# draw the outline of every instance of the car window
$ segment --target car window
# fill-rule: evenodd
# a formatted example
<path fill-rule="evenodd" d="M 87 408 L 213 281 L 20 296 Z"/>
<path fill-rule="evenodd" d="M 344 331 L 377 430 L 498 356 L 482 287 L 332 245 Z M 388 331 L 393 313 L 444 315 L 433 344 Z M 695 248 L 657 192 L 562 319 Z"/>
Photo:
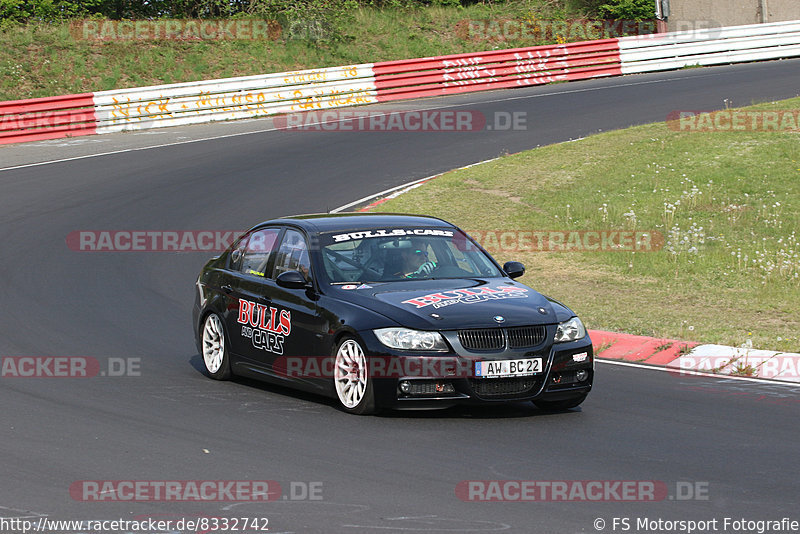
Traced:
<path fill-rule="evenodd" d="M 447 242 L 443 255 L 447 257 L 447 261 L 461 269 L 466 271 L 475 276 L 485 276 L 495 272 L 495 268 L 485 255 L 477 253 L 478 249 L 469 241 L 452 240 Z"/>
<path fill-rule="evenodd" d="M 275 278 L 283 272 L 295 270 L 301 272 L 307 280 L 311 280 L 310 265 L 310 260 L 307 243 L 302 233 L 296 230 L 288 229 L 285 233 L 277 252 L 272 277 Z"/>
<path fill-rule="evenodd" d="M 270 257 L 270 253 L 274 251 L 278 236 L 280 232 L 280 228 L 266 228 L 252 232 L 246 239 L 246 244 L 242 247 L 243 253 L 242 253 L 240 269 L 243 273 L 262 277 L 266 276 L 266 271 Z"/>
<path fill-rule="evenodd" d="M 396 281 L 410 279 L 433 278 L 496 277 L 502 276 L 490 258 L 461 231 L 423 228 L 378 228 L 345 233 L 331 233 L 322 235 L 322 261 L 329 279 L 334 283 L 366 282 L 371 281 Z"/>

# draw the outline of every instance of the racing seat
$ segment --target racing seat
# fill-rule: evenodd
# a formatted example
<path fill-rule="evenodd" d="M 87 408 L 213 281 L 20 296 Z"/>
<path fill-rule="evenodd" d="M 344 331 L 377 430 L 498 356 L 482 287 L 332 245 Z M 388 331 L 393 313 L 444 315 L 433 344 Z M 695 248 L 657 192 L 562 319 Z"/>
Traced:
<path fill-rule="evenodd" d="M 396 273 L 402 273 L 404 269 L 404 263 L 401 250 L 392 250 L 390 249 L 385 251 L 384 267 L 382 279 L 386 281 L 397 279 Z"/>

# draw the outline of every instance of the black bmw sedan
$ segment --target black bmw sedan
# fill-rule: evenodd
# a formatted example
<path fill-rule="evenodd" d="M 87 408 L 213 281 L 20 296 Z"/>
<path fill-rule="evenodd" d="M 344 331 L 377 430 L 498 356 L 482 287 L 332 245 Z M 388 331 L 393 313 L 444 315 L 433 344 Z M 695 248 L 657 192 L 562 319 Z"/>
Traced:
<path fill-rule="evenodd" d="M 443 408 L 460 403 L 493 403 L 529 400 L 543 410 L 565 410 L 582 404 L 592 386 L 594 367 L 592 344 L 580 319 L 567 307 L 514 280 L 525 272 L 522 263 L 508 262 L 501 266 L 476 242 L 454 225 L 433 217 L 389 214 L 320 214 L 281 218 L 264 222 L 245 233 L 222 254 L 208 261 L 197 279 L 193 319 L 196 342 L 209 376 L 222 380 L 238 374 L 333 397 L 345 412 L 368 415 L 382 408 L 402 409 Z"/>

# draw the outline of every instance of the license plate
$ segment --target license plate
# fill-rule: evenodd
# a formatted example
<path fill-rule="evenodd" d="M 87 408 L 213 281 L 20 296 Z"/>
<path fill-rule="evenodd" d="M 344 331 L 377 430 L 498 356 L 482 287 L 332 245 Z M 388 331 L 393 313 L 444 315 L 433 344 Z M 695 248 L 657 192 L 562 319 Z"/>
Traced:
<path fill-rule="evenodd" d="M 542 372 L 542 358 L 530 358 L 528 359 L 507 360 L 495 361 L 483 361 L 475 362 L 475 376 L 486 378 L 511 377 L 529 376 Z"/>

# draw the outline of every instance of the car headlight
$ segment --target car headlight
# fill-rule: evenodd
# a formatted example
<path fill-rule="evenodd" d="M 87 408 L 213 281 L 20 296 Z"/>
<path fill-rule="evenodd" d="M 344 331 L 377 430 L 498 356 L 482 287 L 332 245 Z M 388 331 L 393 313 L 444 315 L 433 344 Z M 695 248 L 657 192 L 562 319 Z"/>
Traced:
<path fill-rule="evenodd" d="M 581 320 L 577 317 L 573 317 L 567 321 L 558 324 L 557 330 L 554 339 L 555 343 L 565 342 L 578 340 L 582 338 L 586 335 L 586 330 Z"/>
<path fill-rule="evenodd" d="M 407 350 L 442 351 L 448 351 L 448 347 L 440 333 L 427 331 L 421 331 L 404 328 L 385 328 L 373 330 L 381 343 L 388 347 L 396 349 Z"/>

